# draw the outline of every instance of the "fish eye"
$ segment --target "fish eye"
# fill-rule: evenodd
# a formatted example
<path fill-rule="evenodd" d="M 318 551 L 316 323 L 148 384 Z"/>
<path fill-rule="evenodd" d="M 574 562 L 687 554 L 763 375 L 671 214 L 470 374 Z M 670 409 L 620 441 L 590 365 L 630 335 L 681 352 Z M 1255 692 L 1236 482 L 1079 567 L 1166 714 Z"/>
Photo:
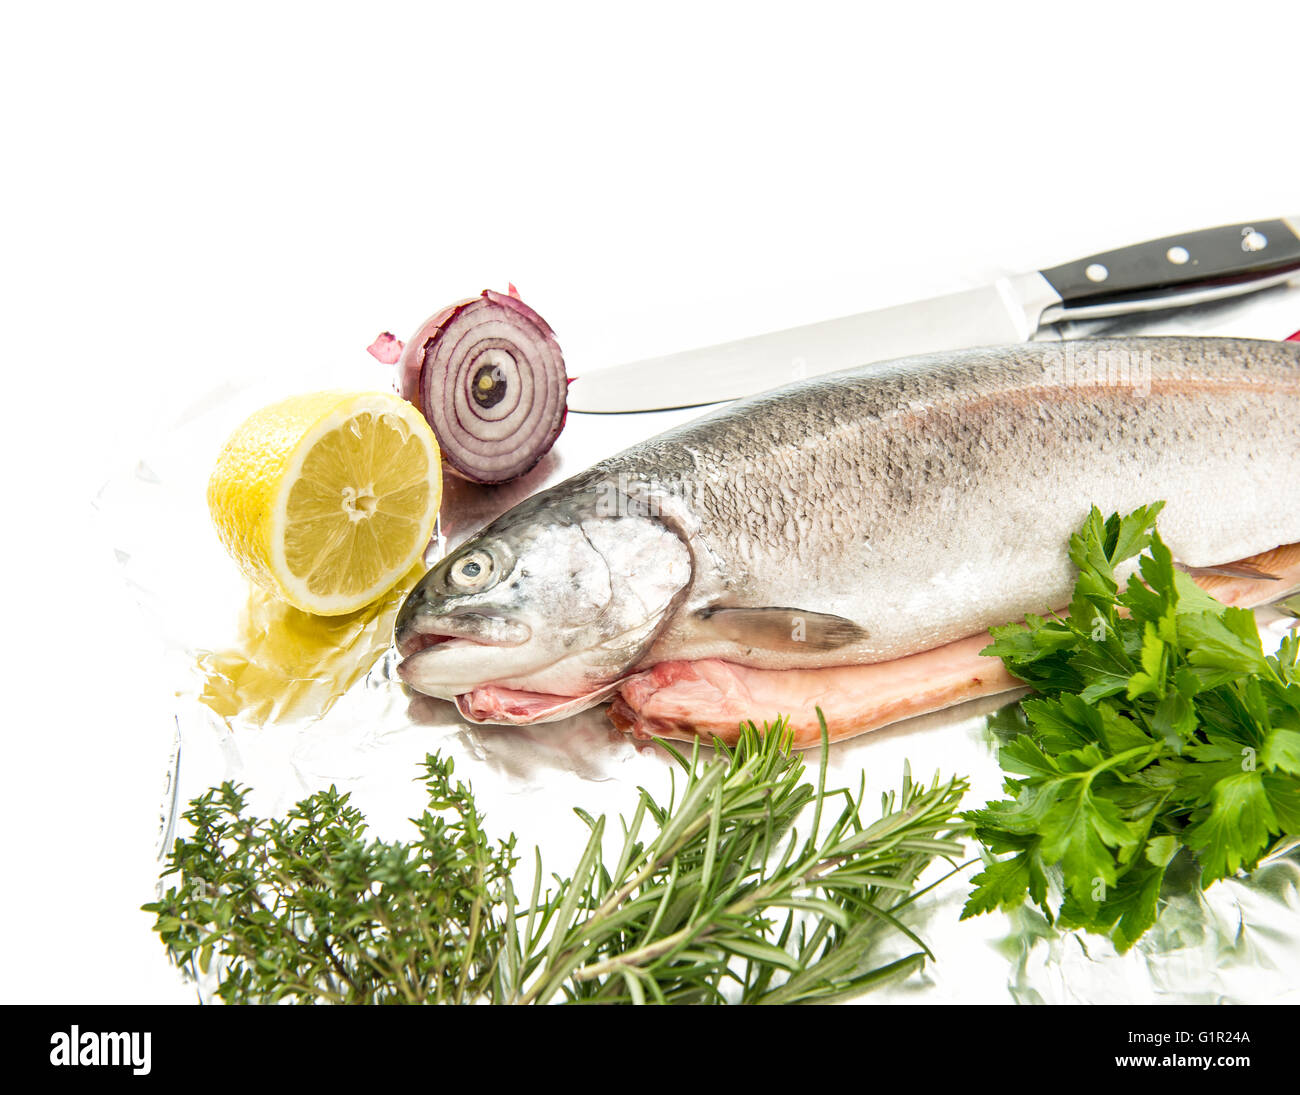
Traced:
<path fill-rule="evenodd" d="M 493 581 L 494 565 L 492 558 L 487 552 L 480 550 L 473 550 L 463 555 L 452 564 L 448 571 L 448 580 L 451 585 L 461 590 L 472 592 L 486 588 Z"/>

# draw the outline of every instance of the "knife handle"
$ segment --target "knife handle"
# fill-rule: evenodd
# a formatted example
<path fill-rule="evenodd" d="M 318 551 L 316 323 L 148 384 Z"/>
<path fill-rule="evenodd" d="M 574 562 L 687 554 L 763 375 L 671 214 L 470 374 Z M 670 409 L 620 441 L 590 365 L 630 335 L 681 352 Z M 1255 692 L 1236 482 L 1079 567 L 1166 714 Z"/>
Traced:
<path fill-rule="evenodd" d="M 1240 294 L 1284 281 L 1300 271 L 1300 233 L 1293 225 L 1300 224 L 1300 218 L 1248 222 L 1195 231 L 1101 253 L 1040 272 L 1062 299 L 1042 317 L 1042 323 L 1186 305 Z"/>

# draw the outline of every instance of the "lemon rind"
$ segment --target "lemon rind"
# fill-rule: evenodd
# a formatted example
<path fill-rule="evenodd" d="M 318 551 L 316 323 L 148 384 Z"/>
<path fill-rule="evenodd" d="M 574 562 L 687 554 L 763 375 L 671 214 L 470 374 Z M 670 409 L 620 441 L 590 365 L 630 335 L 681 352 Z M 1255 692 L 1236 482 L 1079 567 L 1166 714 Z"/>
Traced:
<path fill-rule="evenodd" d="M 323 436 L 359 414 L 397 415 L 408 425 L 424 446 L 431 478 L 439 467 L 439 455 L 434 434 L 417 409 L 397 396 L 380 393 L 360 394 L 340 392 L 338 404 L 319 418 L 297 443 L 282 471 L 268 523 L 269 539 L 267 561 L 280 596 L 296 607 L 317 615 L 341 615 L 358 610 L 378 598 L 406 574 L 425 550 L 432 536 L 440 502 L 440 491 L 431 491 L 429 504 L 420 524 L 419 549 L 409 557 L 403 556 L 397 565 L 383 572 L 371 586 L 354 594 L 319 595 L 309 590 L 305 579 L 297 578 L 289 568 L 285 552 L 288 501 L 291 490 L 301 475 L 306 456 Z"/>

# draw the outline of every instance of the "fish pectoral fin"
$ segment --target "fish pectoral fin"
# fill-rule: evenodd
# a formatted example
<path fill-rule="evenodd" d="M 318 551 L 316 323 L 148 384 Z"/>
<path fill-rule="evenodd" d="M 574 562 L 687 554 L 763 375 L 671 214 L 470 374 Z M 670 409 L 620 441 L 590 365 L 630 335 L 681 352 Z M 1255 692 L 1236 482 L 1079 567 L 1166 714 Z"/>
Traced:
<path fill-rule="evenodd" d="M 1247 608 L 1254 608 L 1285 599 L 1300 590 L 1300 543 L 1289 543 L 1249 557 L 1207 567 L 1182 567 L 1197 585 L 1222 603 Z"/>
<path fill-rule="evenodd" d="M 782 652 L 817 651 L 832 650 L 868 639 L 868 631 L 847 619 L 839 616 L 787 607 L 709 607 L 697 613 L 702 627 L 718 638 L 730 640 L 742 646 Z"/>
<path fill-rule="evenodd" d="M 1192 578 L 1215 576 L 1255 580 L 1276 581 L 1282 580 L 1282 576 L 1268 572 L 1246 560 L 1214 566 L 1202 567 L 1180 567 Z"/>

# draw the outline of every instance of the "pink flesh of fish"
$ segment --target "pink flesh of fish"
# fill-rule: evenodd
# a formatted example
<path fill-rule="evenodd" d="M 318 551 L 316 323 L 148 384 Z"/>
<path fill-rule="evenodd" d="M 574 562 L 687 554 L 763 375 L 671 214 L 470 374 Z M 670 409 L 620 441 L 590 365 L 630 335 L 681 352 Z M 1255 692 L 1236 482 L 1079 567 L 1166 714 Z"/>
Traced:
<path fill-rule="evenodd" d="M 865 665 L 803 670 L 759 670 L 713 659 L 690 662 L 665 662 L 624 682 L 609 712 L 614 724 L 638 737 L 658 736 L 671 738 L 712 737 L 735 743 L 741 722 L 770 723 L 788 714 L 796 748 L 814 745 L 821 739 L 816 709 L 822 708 L 832 740 L 849 737 L 922 713 L 938 710 L 971 699 L 1024 687 L 995 658 L 981 657 L 978 652 L 988 644 L 988 635 L 978 635 L 929 651 L 890 661 Z"/>
<path fill-rule="evenodd" d="M 457 697 L 456 702 L 462 715 L 476 722 L 482 722 L 523 725 L 555 721 L 568 717 L 596 704 L 616 691 L 623 681 L 617 679 L 597 691 L 574 697 L 569 697 L 512 689 L 497 685 L 485 685 Z"/>

